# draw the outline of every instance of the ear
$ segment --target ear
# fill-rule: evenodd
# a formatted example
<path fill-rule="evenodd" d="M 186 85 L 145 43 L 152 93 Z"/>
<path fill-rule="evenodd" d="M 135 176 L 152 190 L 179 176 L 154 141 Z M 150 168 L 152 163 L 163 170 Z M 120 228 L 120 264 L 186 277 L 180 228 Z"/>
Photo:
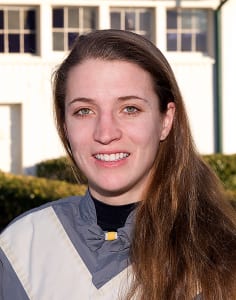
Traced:
<path fill-rule="evenodd" d="M 163 118 L 162 125 L 162 129 L 160 139 L 160 141 L 162 141 L 166 139 L 172 127 L 173 122 L 174 118 L 175 110 L 175 103 L 173 102 L 169 102 L 167 106 L 167 110 L 164 115 Z"/>

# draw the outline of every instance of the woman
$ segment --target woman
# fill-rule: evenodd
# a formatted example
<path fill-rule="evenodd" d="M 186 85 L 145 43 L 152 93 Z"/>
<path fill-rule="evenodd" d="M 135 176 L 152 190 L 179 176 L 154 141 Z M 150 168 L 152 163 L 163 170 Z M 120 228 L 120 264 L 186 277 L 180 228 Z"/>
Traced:
<path fill-rule="evenodd" d="M 54 100 L 56 121 L 59 134 L 72 163 L 75 173 L 79 178 L 82 172 L 87 179 L 88 191 L 84 197 L 72 197 L 51 203 L 32 211 L 21 217 L 5 230 L 1 237 L 2 254 L 1 291 L 3 299 L 138 299 L 146 300 L 199 299 L 236 299 L 236 229 L 235 212 L 226 203 L 219 181 L 198 155 L 194 147 L 181 95 L 169 64 L 157 48 L 149 41 L 133 33 L 114 30 L 92 32 L 78 38 L 68 56 L 54 74 Z"/>

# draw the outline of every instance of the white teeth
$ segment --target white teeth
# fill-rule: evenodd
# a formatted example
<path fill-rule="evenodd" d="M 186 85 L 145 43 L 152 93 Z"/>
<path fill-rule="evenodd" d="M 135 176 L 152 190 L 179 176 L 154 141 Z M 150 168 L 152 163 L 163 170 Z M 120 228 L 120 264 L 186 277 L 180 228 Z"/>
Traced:
<path fill-rule="evenodd" d="M 94 156 L 99 160 L 106 161 L 108 162 L 120 160 L 129 156 L 129 154 L 127 153 L 115 153 L 111 154 L 98 154 Z"/>

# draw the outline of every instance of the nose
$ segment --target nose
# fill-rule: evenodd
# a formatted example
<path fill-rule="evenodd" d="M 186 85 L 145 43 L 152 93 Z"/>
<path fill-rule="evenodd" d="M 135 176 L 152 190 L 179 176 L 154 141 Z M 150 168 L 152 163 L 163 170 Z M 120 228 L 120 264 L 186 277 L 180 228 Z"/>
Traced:
<path fill-rule="evenodd" d="M 121 127 L 120 129 L 119 123 L 116 119 L 112 114 L 103 114 L 105 115 L 100 115 L 98 119 L 97 118 L 96 126 L 94 132 L 94 140 L 102 144 L 106 145 L 111 143 L 112 142 L 121 138 L 122 134 Z"/>

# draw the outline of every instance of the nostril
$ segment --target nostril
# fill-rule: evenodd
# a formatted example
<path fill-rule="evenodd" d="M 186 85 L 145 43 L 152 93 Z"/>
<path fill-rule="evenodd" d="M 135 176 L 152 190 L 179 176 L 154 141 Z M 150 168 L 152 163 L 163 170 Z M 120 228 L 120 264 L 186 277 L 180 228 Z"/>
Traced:
<path fill-rule="evenodd" d="M 100 124 L 102 123 L 97 124 L 95 129 L 94 132 L 94 140 L 100 143 L 104 144 L 108 144 L 113 141 L 121 139 L 122 133 L 119 127 L 113 122 L 107 122 L 104 124 Z"/>

